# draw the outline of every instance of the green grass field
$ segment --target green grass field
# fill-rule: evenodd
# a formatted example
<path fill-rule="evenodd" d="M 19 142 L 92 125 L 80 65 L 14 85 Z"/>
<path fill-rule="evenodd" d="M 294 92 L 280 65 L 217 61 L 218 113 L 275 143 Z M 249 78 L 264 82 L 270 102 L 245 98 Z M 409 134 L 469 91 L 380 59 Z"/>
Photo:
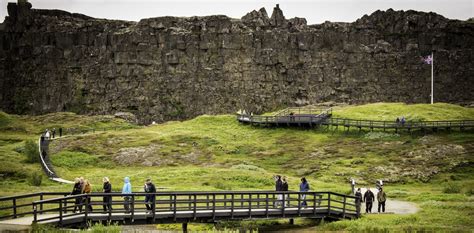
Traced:
<path fill-rule="evenodd" d="M 285 128 L 261 128 L 238 124 L 233 115 L 202 116 L 184 122 L 171 122 L 150 126 L 137 126 L 109 116 L 80 116 L 70 113 L 57 113 L 40 116 L 17 116 L 0 113 L 0 169 L 2 189 L 0 195 L 4 196 L 39 191 L 70 191 L 72 187 L 43 180 L 42 186 L 32 186 L 29 181 L 30 175 L 41 171 L 39 164 L 26 163 L 26 157 L 22 152 L 25 140 L 37 138 L 40 132 L 46 128 L 77 128 L 88 130 L 95 128 L 108 128 L 82 134 L 70 135 L 54 141 L 49 149 L 56 170 L 64 179 L 72 179 L 81 175 L 90 180 L 95 191 L 100 191 L 102 176 L 109 176 L 114 190 L 119 191 L 125 176 L 131 177 L 134 191 L 140 191 L 145 178 L 152 178 L 160 190 L 273 190 L 273 182 L 271 178 L 275 173 L 289 176 L 290 189 L 297 190 L 300 177 L 307 177 L 313 190 L 349 193 L 348 179 L 353 176 L 362 186 L 372 186 L 377 179 L 386 179 L 386 190 L 389 197 L 416 203 L 421 209 L 419 213 L 408 215 L 367 215 L 358 220 L 316 224 L 299 219 L 296 227 L 321 230 L 379 231 L 390 230 L 419 231 L 429 230 L 462 231 L 470 232 L 474 227 L 471 219 L 474 214 L 474 135 L 473 131 L 452 133 L 440 132 L 435 134 L 380 132 L 326 132 L 322 130 L 309 130 Z M 334 107 L 334 117 L 358 119 L 391 120 L 403 116 L 409 121 L 474 119 L 474 109 L 447 104 L 427 105 L 423 104 L 409 105 L 397 103 L 379 103 L 357 106 Z M 275 225 L 287 227 L 282 221 L 245 221 L 241 226 L 266 228 Z M 236 223 L 222 223 L 221 228 L 234 228 Z M 198 225 L 195 230 L 212 229 L 212 226 Z M 169 228 L 173 225 L 159 227 Z"/>

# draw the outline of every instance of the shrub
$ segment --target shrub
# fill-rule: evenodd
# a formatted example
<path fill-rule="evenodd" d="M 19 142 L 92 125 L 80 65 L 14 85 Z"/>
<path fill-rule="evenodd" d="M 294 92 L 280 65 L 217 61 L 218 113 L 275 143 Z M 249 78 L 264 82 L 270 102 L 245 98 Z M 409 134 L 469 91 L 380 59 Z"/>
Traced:
<path fill-rule="evenodd" d="M 39 162 L 39 157 L 38 144 L 36 143 L 32 140 L 28 140 L 24 142 L 26 143 L 25 144 L 23 152 L 25 154 L 27 158 L 27 162 L 32 163 Z"/>
<path fill-rule="evenodd" d="M 121 232 L 121 227 L 116 223 L 104 225 L 100 223 L 95 223 L 89 228 L 88 232 L 97 233 L 113 233 L 117 232 L 117 233 Z M 91 223 L 88 224 L 91 225 Z"/>
<path fill-rule="evenodd" d="M 29 183 L 34 186 L 40 186 L 42 184 L 42 180 L 43 176 L 39 172 L 35 172 L 31 174 L 29 179 Z"/>
<path fill-rule="evenodd" d="M 461 186 L 457 184 L 450 182 L 448 182 L 446 186 L 443 189 L 443 193 L 460 193 L 461 191 Z"/>

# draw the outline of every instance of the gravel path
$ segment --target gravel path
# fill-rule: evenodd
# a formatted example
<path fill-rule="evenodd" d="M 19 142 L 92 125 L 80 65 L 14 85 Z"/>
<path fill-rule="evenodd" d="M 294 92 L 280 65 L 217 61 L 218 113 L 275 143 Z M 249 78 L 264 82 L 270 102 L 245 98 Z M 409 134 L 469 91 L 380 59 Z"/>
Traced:
<path fill-rule="evenodd" d="M 386 213 L 403 214 L 411 214 L 415 213 L 419 211 L 419 208 L 415 203 L 411 202 L 403 201 L 399 200 L 391 199 L 389 193 L 387 193 L 387 200 L 385 205 L 385 209 Z M 371 191 L 374 193 L 375 197 L 375 201 L 372 208 L 372 213 L 377 213 L 378 202 L 377 201 L 377 196 L 378 190 L 375 188 L 371 188 Z M 361 213 L 365 213 L 365 203 L 362 203 L 361 209 Z M 365 188 L 361 188 L 362 194 L 364 194 L 366 190 Z"/>

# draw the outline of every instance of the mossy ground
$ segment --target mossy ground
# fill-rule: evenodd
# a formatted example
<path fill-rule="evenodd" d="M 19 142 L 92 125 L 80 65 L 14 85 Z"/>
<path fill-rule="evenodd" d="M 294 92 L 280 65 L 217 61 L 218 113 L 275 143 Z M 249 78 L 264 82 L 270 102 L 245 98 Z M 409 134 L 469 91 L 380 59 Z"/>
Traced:
<path fill-rule="evenodd" d="M 260 128 L 238 124 L 233 115 L 202 116 L 184 122 L 171 122 L 150 126 L 135 126 L 108 116 L 79 116 L 69 113 L 58 113 L 35 117 L 17 116 L 0 113 L 0 161 L 2 165 L 0 172 L 3 176 L 1 195 L 40 191 L 70 191 L 71 187 L 47 181 L 39 187 L 29 186 L 27 176 L 40 169 L 40 165 L 27 163 L 21 149 L 26 139 L 36 139 L 41 130 L 54 127 L 107 128 L 116 127 L 129 129 L 90 132 L 82 135 L 71 135 L 55 141 L 51 147 L 53 162 L 58 173 L 67 180 L 82 175 L 90 180 L 95 191 L 99 191 L 102 176 L 110 176 L 114 191 L 120 190 L 123 176 L 131 176 L 134 191 L 140 191 L 144 180 L 150 176 L 161 190 L 273 190 L 272 174 L 283 174 L 289 177 L 290 189 L 296 190 L 301 175 L 308 178 L 313 190 L 324 190 L 348 193 L 349 187 L 347 180 L 353 176 L 362 185 L 373 185 L 376 179 L 387 179 L 386 188 L 389 197 L 416 202 L 421 208 L 421 212 L 410 215 L 369 215 L 355 221 L 344 221 L 319 224 L 316 229 L 333 230 L 419 230 L 442 229 L 458 231 L 470 231 L 474 226 L 470 219 L 474 214 L 474 168 L 474 135 L 472 131 L 451 133 L 440 132 L 433 134 L 354 131 L 347 133 L 341 131 L 307 130 L 288 128 Z M 380 103 L 358 106 L 335 107 L 333 113 L 335 117 L 359 119 L 390 120 L 403 116 L 409 120 L 447 120 L 474 119 L 474 110 L 449 104 L 415 105 Z M 137 160 L 125 165 L 118 156 L 126 148 L 137 148 L 148 152 L 148 166 L 142 165 L 147 161 Z M 298 225 L 312 225 L 302 220 Z M 279 220 L 270 224 L 284 224 Z M 221 227 L 235 227 L 227 223 Z M 256 224 L 264 225 L 270 222 Z"/>

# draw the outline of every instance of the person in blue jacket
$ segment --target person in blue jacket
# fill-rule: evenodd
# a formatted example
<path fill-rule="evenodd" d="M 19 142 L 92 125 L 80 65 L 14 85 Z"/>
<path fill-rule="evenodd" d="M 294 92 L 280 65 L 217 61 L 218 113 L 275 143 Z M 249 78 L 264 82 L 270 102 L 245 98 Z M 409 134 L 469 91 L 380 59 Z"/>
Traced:
<path fill-rule="evenodd" d="M 129 177 L 125 177 L 124 180 L 124 184 L 122 190 L 122 194 L 131 194 L 132 192 L 132 186 L 130 182 L 130 178 Z M 130 204 L 131 196 L 124 196 L 124 208 L 126 213 L 130 213 Z"/>
<path fill-rule="evenodd" d="M 310 189 L 309 183 L 307 181 L 305 177 L 302 177 L 301 179 L 300 188 L 300 192 L 308 192 Z M 303 200 L 301 204 L 302 207 L 307 207 L 307 203 L 305 199 L 306 199 L 306 194 L 303 194 L 301 198 Z"/>

